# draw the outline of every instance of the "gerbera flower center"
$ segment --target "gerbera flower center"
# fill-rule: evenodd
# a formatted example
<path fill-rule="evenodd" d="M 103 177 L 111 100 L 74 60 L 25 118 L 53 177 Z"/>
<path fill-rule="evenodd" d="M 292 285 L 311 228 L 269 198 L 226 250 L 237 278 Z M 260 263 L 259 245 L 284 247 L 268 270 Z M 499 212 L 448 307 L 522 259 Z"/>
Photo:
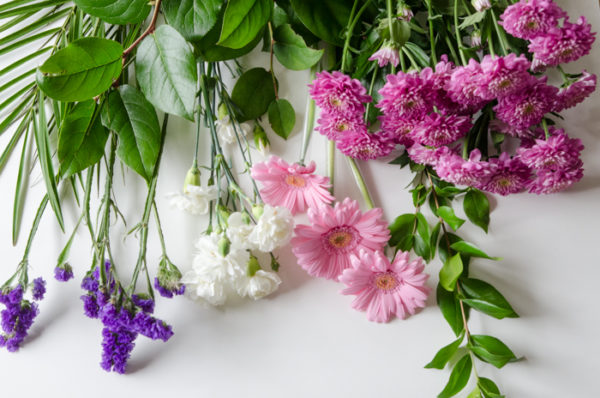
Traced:
<path fill-rule="evenodd" d="M 303 177 L 295 175 L 290 175 L 286 176 L 285 181 L 289 186 L 297 187 L 298 188 L 302 188 L 306 186 L 306 181 Z"/>
<path fill-rule="evenodd" d="M 396 288 L 400 283 L 394 274 L 390 272 L 386 272 L 384 273 L 380 273 L 375 276 L 374 283 L 377 288 L 386 292 L 390 291 Z"/>
<path fill-rule="evenodd" d="M 358 244 L 361 238 L 356 229 L 350 226 L 339 226 L 333 228 L 324 234 L 323 238 L 325 249 L 329 252 L 337 252 L 346 253 L 352 251 Z"/>

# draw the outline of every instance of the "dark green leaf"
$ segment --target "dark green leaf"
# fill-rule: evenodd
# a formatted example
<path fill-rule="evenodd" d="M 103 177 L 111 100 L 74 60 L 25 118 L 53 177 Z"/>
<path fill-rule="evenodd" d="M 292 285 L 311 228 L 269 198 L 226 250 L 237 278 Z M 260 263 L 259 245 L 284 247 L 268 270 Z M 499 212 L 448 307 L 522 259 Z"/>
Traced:
<path fill-rule="evenodd" d="M 240 122 L 257 118 L 263 115 L 275 98 L 275 91 L 271 74 L 263 68 L 254 68 L 247 71 L 239 78 L 234 87 L 231 95 L 233 102 L 237 105 L 241 112 L 238 116 Z"/>
<path fill-rule="evenodd" d="M 412 232 L 414 228 L 415 218 L 414 214 L 407 213 L 399 216 L 395 219 L 393 223 L 389 226 L 391 237 L 389 243 L 390 246 L 397 246 L 401 239 L 402 239 L 406 236 L 412 235 Z"/>
<path fill-rule="evenodd" d="M 480 249 L 474 245 L 465 241 L 459 241 L 451 245 L 451 248 L 457 251 L 472 257 L 476 257 L 488 259 L 497 261 L 502 259 L 499 257 L 492 257 L 488 255 Z"/>
<path fill-rule="evenodd" d="M 465 213 L 472 223 L 482 228 L 487 234 L 490 219 L 489 216 L 490 210 L 489 201 L 484 193 L 478 190 L 473 189 L 468 191 L 464 199 L 463 205 Z"/>
<path fill-rule="evenodd" d="M 280 26 L 275 30 L 274 35 L 275 44 L 273 49 L 275 55 L 280 63 L 287 68 L 293 70 L 302 70 L 310 68 L 321 59 L 324 50 L 316 50 L 308 47 L 301 36 L 295 33 L 289 24 L 285 24 Z"/>
<path fill-rule="evenodd" d="M 436 253 L 437 244 L 441 227 L 441 223 L 439 221 L 435 226 L 432 231 L 430 240 L 431 258 L 434 258 Z"/>
<path fill-rule="evenodd" d="M 209 44 L 203 40 L 200 44 L 195 46 L 200 55 L 200 58 L 208 62 L 216 62 L 238 58 L 248 53 L 253 50 L 262 38 L 262 31 L 246 46 L 240 49 L 233 49 L 214 44 Z"/>
<path fill-rule="evenodd" d="M 512 351 L 501 341 L 495 337 L 484 335 L 471 335 L 471 339 L 468 347 L 476 356 L 484 361 L 493 365 L 498 368 L 501 368 L 510 361 L 516 360 L 516 357 Z"/>
<path fill-rule="evenodd" d="M 94 97 L 106 91 L 119 76 L 121 72 L 121 58 L 123 51 L 121 44 L 111 40 L 93 37 L 87 37 L 72 42 L 66 47 L 58 51 L 47 60 L 38 68 L 37 77 L 38 86 L 50 97 L 65 102 L 83 101 Z"/>
<path fill-rule="evenodd" d="M 439 283 L 436 290 L 436 297 L 438 305 L 443 315 L 457 337 L 462 332 L 464 328 L 459 300 L 456 297 L 454 292 L 446 291 Z M 468 306 L 465 306 L 466 315 L 468 320 Z"/>
<path fill-rule="evenodd" d="M 438 214 L 452 229 L 456 231 L 465 221 L 455 215 L 454 211 L 451 207 L 445 206 L 440 206 L 438 209 Z"/>
<path fill-rule="evenodd" d="M 167 25 L 161 25 L 155 32 L 144 39 L 138 49 L 136 59 L 136 76 L 142 91 L 147 99 L 158 108 L 165 112 L 180 116 L 194 121 L 194 111 L 197 81 L 197 72 L 195 58 L 189 45 L 183 37 L 174 29 Z"/>
<path fill-rule="evenodd" d="M 424 366 L 429 369 L 433 368 L 438 369 L 443 369 L 457 351 L 464 337 L 461 333 L 459 338 L 455 341 L 440 349 L 430 363 Z"/>
<path fill-rule="evenodd" d="M 448 291 L 452 291 L 455 289 L 457 280 L 463 272 L 463 263 L 460 254 L 456 254 L 447 260 L 441 269 L 439 275 L 440 284 Z"/>
<path fill-rule="evenodd" d="M 290 0 L 294 10 L 303 24 L 315 35 L 329 43 L 340 46 L 343 45 L 342 32 L 347 26 L 353 1 L 347 0 Z"/>
<path fill-rule="evenodd" d="M 415 188 L 410 192 L 412 192 L 413 204 L 416 207 L 420 207 L 425 201 L 427 197 L 427 189 L 424 185 L 420 184 Z"/>
<path fill-rule="evenodd" d="M 466 278 L 460 281 L 462 292 L 465 297 L 463 301 L 475 309 L 486 314 L 494 317 L 500 319 L 507 317 L 512 318 L 518 317 L 515 311 L 501 293 L 491 285 L 481 280 L 470 278 Z"/>
<path fill-rule="evenodd" d="M 428 55 L 416 44 L 411 42 L 406 42 L 403 48 L 403 51 L 408 51 L 415 59 L 419 63 L 421 67 L 426 67 L 430 66 L 430 59 Z"/>
<path fill-rule="evenodd" d="M 464 388 L 469 380 L 472 368 L 472 363 L 470 355 L 466 354 L 456 363 L 453 369 L 450 376 L 449 380 L 447 384 L 443 390 L 438 396 L 438 398 L 449 398 L 454 396 Z"/>
<path fill-rule="evenodd" d="M 178 31 L 186 40 L 193 41 L 201 39 L 204 36 L 216 25 L 223 2 L 222 0 L 163 0 L 162 7 L 167 22 Z"/>
<path fill-rule="evenodd" d="M 271 15 L 273 7 L 273 0 L 229 0 L 224 16 L 222 28 L 218 45 L 235 49 L 239 49 L 248 45 L 261 30 L 268 21 Z"/>
<path fill-rule="evenodd" d="M 443 234 L 438 243 L 439 253 L 440 260 L 445 263 L 449 257 L 455 253 L 455 251 L 451 249 L 451 245 L 462 240 L 463 239 L 456 235 L 451 233 L 446 233 L 448 234 Z M 448 247 L 450 244 L 450 248 Z"/>
<path fill-rule="evenodd" d="M 414 247 L 413 247 L 416 254 L 421 257 L 427 262 L 430 260 L 430 253 L 429 242 L 423 239 L 424 238 L 420 235 L 416 234 L 415 236 L 414 234 Z"/>
<path fill-rule="evenodd" d="M 153 175 L 160 148 L 161 132 L 157 116 L 153 107 L 137 89 L 131 86 L 123 85 L 109 95 L 102 110 L 102 123 L 109 129 L 116 132 L 119 138 L 119 146 L 116 153 L 122 161 L 148 181 Z"/>
<path fill-rule="evenodd" d="M 65 118 L 60 131 L 58 146 L 58 157 L 60 164 L 60 169 L 59 174 L 63 177 L 67 177 L 84 170 L 99 161 L 103 154 L 106 142 L 108 138 L 108 134 L 101 122 L 98 112 L 96 112 L 96 104 L 92 99 L 75 105 Z"/>
<path fill-rule="evenodd" d="M 295 112 L 291 104 L 286 99 L 277 99 L 270 104 L 268 108 L 268 114 L 269 122 L 274 132 L 282 138 L 287 139 L 293 130 L 295 123 Z"/>
<path fill-rule="evenodd" d="M 86 13 L 97 17 L 108 23 L 115 24 L 132 24 L 142 22 L 148 15 L 150 11 L 150 7 L 147 0 L 74 0 L 74 3 Z"/>

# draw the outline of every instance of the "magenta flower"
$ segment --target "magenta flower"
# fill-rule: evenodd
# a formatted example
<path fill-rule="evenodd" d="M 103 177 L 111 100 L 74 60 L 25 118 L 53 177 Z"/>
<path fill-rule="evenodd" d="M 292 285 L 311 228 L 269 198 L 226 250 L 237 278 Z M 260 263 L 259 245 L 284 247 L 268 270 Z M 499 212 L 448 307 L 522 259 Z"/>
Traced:
<path fill-rule="evenodd" d="M 562 110 L 570 108 L 584 101 L 591 93 L 595 91 L 597 82 L 597 78 L 595 74 L 590 74 L 584 70 L 582 76 L 577 80 L 573 82 L 566 87 L 560 89 L 557 95 L 556 104 L 554 110 L 556 112 L 561 112 Z"/>
<path fill-rule="evenodd" d="M 363 118 L 348 118 L 339 114 L 328 114 L 326 113 L 318 119 L 316 130 L 331 140 L 337 140 L 346 135 L 347 134 L 359 131 L 365 131 L 366 133 L 367 128 Z"/>
<path fill-rule="evenodd" d="M 363 131 L 358 131 L 349 133 L 341 137 L 337 142 L 337 148 L 345 155 L 356 159 L 365 160 L 375 159 L 389 155 L 395 147 L 395 141 L 389 138 L 387 134 L 381 132 L 379 133 L 370 133 L 365 130 Z"/>
<path fill-rule="evenodd" d="M 319 107 L 328 114 L 339 114 L 347 117 L 350 119 L 361 118 L 365 110 L 363 104 L 372 101 L 371 97 L 366 94 L 366 90 L 357 79 L 352 79 L 348 76 L 338 71 L 330 73 L 325 71 L 317 73 L 317 77 L 310 86 L 309 93 Z"/>
<path fill-rule="evenodd" d="M 433 148 L 420 145 L 422 144 L 415 143 L 407 149 L 407 153 L 412 161 L 418 163 L 432 166 L 436 166 L 441 157 L 452 154 L 451 149 L 446 146 L 442 146 L 438 148 Z"/>
<path fill-rule="evenodd" d="M 583 178 L 583 169 L 580 167 L 564 170 L 542 170 L 537 172 L 537 177 L 529 184 L 528 189 L 530 193 L 541 194 L 547 194 L 554 193 L 565 190 Z"/>
<path fill-rule="evenodd" d="M 398 49 L 397 50 L 396 46 L 390 43 L 386 43 L 368 59 L 371 61 L 377 61 L 379 67 L 383 67 L 390 63 L 395 67 L 397 67 L 400 61 Z"/>
<path fill-rule="evenodd" d="M 493 173 L 484 185 L 476 187 L 486 191 L 499 194 L 505 196 L 511 194 L 522 192 L 527 187 L 531 180 L 531 169 L 524 164 L 518 157 L 511 158 L 507 152 L 502 152 L 499 158 L 490 159 L 489 162 L 494 168 Z"/>
<path fill-rule="evenodd" d="M 455 102 L 462 105 L 466 108 L 473 110 L 480 109 L 486 102 L 480 95 L 481 86 L 486 77 L 483 74 L 480 64 L 475 60 L 471 58 L 467 66 L 463 66 L 455 68 L 445 88 L 448 92 L 449 97 Z"/>
<path fill-rule="evenodd" d="M 271 156 L 268 161 L 253 165 L 251 172 L 252 178 L 261 182 L 263 187 L 259 190 L 264 202 L 272 206 L 282 206 L 288 208 L 292 214 L 302 213 L 309 208 L 331 203 L 334 199 L 327 189 L 331 188 L 327 177 L 314 174 L 316 167 L 315 162 L 311 162 L 307 167 L 296 164 L 289 164 L 277 156 Z"/>
<path fill-rule="evenodd" d="M 566 12 L 563 10 L 551 0 L 521 0 L 521 1 L 506 8 L 505 12 L 501 15 L 499 24 L 503 26 L 506 31 L 513 36 L 524 39 L 531 39 L 543 34 L 558 24 L 558 20 L 567 16 Z"/>
<path fill-rule="evenodd" d="M 336 280 L 345 269 L 351 266 L 350 256 L 358 254 L 361 249 L 376 251 L 382 249 L 389 239 L 390 235 L 387 224 L 382 218 L 382 209 L 372 209 L 362 214 L 357 201 L 347 198 L 342 202 L 336 203 L 334 207 L 322 205 L 317 208 L 309 208 L 308 213 L 309 225 L 297 225 L 295 229 L 295 237 L 291 240 L 292 250 L 298 260 L 298 264 L 311 275 Z"/>
<path fill-rule="evenodd" d="M 423 272 L 424 266 L 421 258 L 410 261 L 408 252 L 399 251 L 392 263 L 380 251 L 372 252 L 361 250 L 358 256 L 352 256 L 352 268 L 345 269 L 339 280 L 347 286 L 341 293 L 345 295 L 355 295 L 356 297 L 352 303 L 352 307 L 358 310 L 366 311 L 368 320 L 378 322 L 388 322 L 394 314 L 399 318 L 404 319 L 426 305 L 426 300 L 430 291 L 426 284 L 429 275 Z"/>
<path fill-rule="evenodd" d="M 465 160 L 460 156 L 454 153 L 443 155 L 439 158 L 435 165 L 435 170 L 439 177 L 444 180 L 458 185 L 473 186 L 477 187 L 485 185 L 489 180 L 491 176 L 495 173 L 496 165 L 481 160 L 481 154 L 478 149 L 474 149 L 470 154 L 469 159 Z"/>
<path fill-rule="evenodd" d="M 551 126 L 550 131 L 552 135 L 547 139 L 536 139 L 533 146 L 526 148 L 519 148 L 518 152 L 520 160 L 529 167 L 536 170 L 544 169 L 545 170 L 563 170 L 581 167 L 580 154 L 584 147 L 580 139 L 570 139 L 563 129 L 558 129 Z"/>
<path fill-rule="evenodd" d="M 487 100 L 505 96 L 516 92 L 529 85 L 533 78 L 529 73 L 530 63 L 522 53 L 519 57 L 512 53 L 504 57 L 493 57 L 489 55 L 484 56 L 480 64 L 484 78 L 478 92 L 481 97 Z"/>
<path fill-rule="evenodd" d="M 581 16 L 575 25 L 566 20 L 561 28 L 554 27 L 543 34 L 532 39 L 529 45 L 529 51 L 533 53 L 536 61 L 546 66 L 556 66 L 560 64 L 574 61 L 590 52 L 592 45 L 595 40 L 595 33 L 591 32 L 591 26 L 587 21 L 585 17 Z"/>
<path fill-rule="evenodd" d="M 432 110 L 433 106 L 431 102 L 433 95 L 430 85 L 426 82 L 415 72 L 407 73 L 399 72 L 395 75 L 388 75 L 386 84 L 378 91 L 382 97 L 377 106 L 383 111 L 383 119 L 391 118 L 414 119 L 419 120 Z"/>
<path fill-rule="evenodd" d="M 416 125 L 414 130 L 410 133 L 409 137 L 419 144 L 437 147 L 451 143 L 466 135 L 472 126 L 470 117 L 464 116 L 451 115 L 445 116 L 438 113 L 433 113 L 426 116 L 423 121 Z"/>

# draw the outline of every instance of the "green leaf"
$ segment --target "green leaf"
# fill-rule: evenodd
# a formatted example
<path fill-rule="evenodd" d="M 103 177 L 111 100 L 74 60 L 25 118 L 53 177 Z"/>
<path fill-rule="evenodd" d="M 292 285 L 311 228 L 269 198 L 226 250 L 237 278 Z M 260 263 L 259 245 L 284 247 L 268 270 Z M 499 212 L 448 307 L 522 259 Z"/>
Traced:
<path fill-rule="evenodd" d="M 490 379 L 484 377 L 480 377 L 478 382 L 478 386 L 484 398 L 501 398 L 505 397 L 500 393 L 498 386 Z"/>
<path fill-rule="evenodd" d="M 123 85 L 109 95 L 102 110 L 102 123 L 109 129 L 116 132 L 119 138 L 119 145 L 116 153 L 122 161 L 149 182 L 153 175 L 160 148 L 161 138 L 161 132 L 157 116 L 153 107 L 137 89 L 128 85 Z"/>
<path fill-rule="evenodd" d="M 470 355 L 466 354 L 456 363 L 453 369 L 450 376 L 447 384 L 443 390 L 438 396 L 438 398 L 449 398 L 454 396 L 464 388 L 468 382 L 471 373 L 472 367 L 472 361 Z"/>
<path fill-rule="evenodd" d="M 438 240 L 441 227 L 441 223 L 439 222 L 438 222 L 433 229 L 431 235 L 430 242 L 431 256 L 432 260 L 435 257 L 437 245 Z"/>
<path fill-rule="evenodd" d="M 482 21 L 486 14 L 486 12 L 485 11 L 481 11 L 470 15 L 464 18 L 462 22 L 459 26 L 458 29 L 463 29 L 469 26 L 473 25 Z"/>
<path fill-rule="evenodd" d="M 463 271 L 463 263 L 460 254 L 456 254 L 448 259 L 443 266 L 440 271 L 439 276 L 440 283 L 445 290 L 452 291 L 456 288 L 456 283 Z"/>
<path fill-rule="evenodd" d="M 121 44 L 111 40 L 94 37 L 86 37 L 72 42 L 64 48 L 58 51 L 43 63 L 38 69 L 36 78 L 39 86 L 49 97 L 65 102 L 83 101 L 94 97 L 109 89 L 115 79 L 119 78 L 121 71 L 121 59 L 123 51 Z"/>
<path fill-rule="evenodd" d="M 279 62 L 288 69 L 295 70 L 302 70 L 310 68 L 320 60 L 323 54 L 324 50 L 318 50 L 307 47 L 306 43 L 301 36 L 294 32 L 289 24 L 280 25 L 275 31 L 274 36 L 275 43 L 273 48 L 274 54 Z"/>
<path fill-rule="evenodd" d="M 471 335 L 471 339 L 468 347 L 476 356 L 484 361 L 493 365 L 498 368 L 502 368 L 507 363 L 517 359 L 513 352 L 501 341 L 495 337 L 484 335 Z"/>
<path fill-rule="evenodd" d="M 420 65 L 420 66 L 424 68 L 430 66 L 430 58 L 417 44 L 410 42 L 406 42 L 403 48 L 410 52 L 415 59 Z"/>
<path fill-rule="evenodd" d="M 295 123 L 295 112 L 291 104 L 286 99 L 277 99 L 271 103 L 268 108 L 268 114 L 269 122 L 275 133 L 284 139 L 287 139 L 293 130 Z"/>
<path fill-rule="evenodd" d="M 468 398 L 483 398 L 483 396 L 481 394 L 480 390 L 478 386 L 477 385 L 467 397 Z"/>
<path fill-rule="evenodd" d="M 451 255 L 452 255 L 456 252 L 451 249 L 451 245 L 457 242 L 462 241 L 462 238 L 454 234 L 450 233 L 445 233 L 447 234 L 443 234 L 439 241 L 438 245 L 439 251 L 439 256 L 442 263 L 445 263 Z M 450 248 L 448 248 L 448 241 L 450 245 Z"/>
<path fill-rule="evenodd" d="M 480 249 L 474 245 L 463 240 L 452 244 L 451 248 L 457 251 L 472 257 L 476 257 L 488 259 L 497 261 L 502 259 L 499 257 L 492 257 L 488 255 Z"/>
<path fill-rule="evenodd" d="M 408 213 L 399 216 L 395 219 L 393 223 L 389 225 L 391 236 L 389 243 L 390 246 L 397 246 L 402 239 L 406 236 L 412 235 L 413 230 L 415 221 L 415 215 Z"/>
<path fill-rule="evenodd" d="M 223 20 L 223 24 L 219 40 L 217 44 L 226 47 L 235 49 L 239 49 L 250 43 L 255 36 L 259 33 L 270 18 L 274 4 L 272 0 L 230 0 L 227 5 Z"/>
<path fill-rule="evenodd" d="M 451 207 L 447 206 L 440 206 L 438 209 L 438 214 L 452 229 L 456 231 L 465 221 L 455 215 L 454 211 Z"/>
<path fill-rule="evenodd" d="M 430 363 L 424 366 L 429 369 L 433 368 L 438 369 L 443 369 L 457 351 L 465 335 L 461 334 L 459 338 L 453 342 L 445 346 L 438 351 Z"/>
<path fill-rule="evenodd" d="M 460 286 L 465 297 L 463 301 L 475 309 L 486 314 L 494 317 L 498 319 L 502 319 L 506 317 L 515 318 L 519 316 L 500 292 L 491 285 L 484 281 L 472 278 L 465 278 L 460 281 Z"/>
<path fill-rule="evenodd" d="M 489 201 L 484 193 L 478 190 L 474 189 L 467 192 L 464 199 L 463 205 L 465 213 L 471 222 L 481 228 L 487 233 L 490 220 L 489 214 L 490 212 L 490 208 Z"/>
<path fill-rule="evenodd" d="M 67 115 L 61 127 L 58 145 L 58 157 L 60 164 L 60 169 L 59 174 L 63 177 L 67 177 L 80 172 L 99 161 L 103 155 L 106 142 L 108 138 L 108 134 L 106 130 L 102 125 L 98 112 L 96 110 L 96 105 L 93 100 L 77 103 Z"/>
<path fill-rule="evenodd" d="M 144 21 L 150 12 L 150 7 L 147 0 L 74 0 L 74 3 L 86 13 L 99 18 L 108 23 L 121 25 L 138 23 Z"/>
<path fill-rule="evenodd" d="M 454 292 L 446 291 L 439 283 L 436 290 L 436 300 L 444 317 L 457 337 L 462 332 L 464 328 L 459 300 L 456 297 Z M 468 320 L 468 306 L 464 305 L 467 318 Z"/>
<path fill-rule="evenodd" d="M 209 32 L 216 24 L 219 19 L 219 15 L 223 1 L 221 0 L 163 0 L 162 5 L 162 9 L 168 24 L 175 28 L 186 40 L 191 41 L 199 40 Z"/>
<path fill-rule="evenodd" d="M 263 68 L 253 68 L 242 74 L 236 83 L 232 91 L 231 97 L 233 101 L 239 108 L 241 113 L 238 117 L 240 122 L 258 118 L 264 114 L 275 98 L 275 91 L 271 74 Z"/>
<path fill-rule="evenodd" d="M 144 39 L 137 50 L 136 63 L 136 76 L 141 89 L 145 96 L 151 103 L 164 112 L 180 116 L 193 121 L 197 81 L 197 72 L 195 58 L 189 45 L 183 37 L 173 28 L 167 25 L 163 25 L 157 28 L 155 32 Z"/>
<path fill-rule="evenodd" d="M 28 152 L 30 152 L 29 135 L 30 130 L 28 128 L 25 134 L 21 155 L 15 190 L 15 195 L 13 205 L 12 236 L 13 246 L 17 244 L 22 220 L 23 207 L 27 191 L 27 180 L 29 175 L 28 170 L 29 159 Z"/>
<path fill-rule="evenodd" d="M 353 1 L 347 0 L 290 0 L 294 10 L 303 24 L 314 34 L 325 41 L 338 46 L 343 46 L 342 33 L 347 26 Z"/>

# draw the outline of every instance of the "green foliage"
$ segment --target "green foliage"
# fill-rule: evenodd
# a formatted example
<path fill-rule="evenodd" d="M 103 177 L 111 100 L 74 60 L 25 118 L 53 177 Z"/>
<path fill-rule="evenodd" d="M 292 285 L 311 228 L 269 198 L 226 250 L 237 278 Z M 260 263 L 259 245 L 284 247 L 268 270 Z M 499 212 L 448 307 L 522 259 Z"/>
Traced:
<path fill-rule="evenodd" d="M 273 7 L 273 0 L 229 0 L 224 16 L 222 28 L 219 40 L 217 44 L 226 47 L 234 49 L 239 49 L 244 47 L 249 44 L 252 40 L 262 29 L 268 21 L 271 16 Z"/>
<path fill-rule="evenodd" d="M 460 285 L 464 296 L 463 301 L 473 308 L 488 315 L 492 316 L 498 319 L 502 319 L 506 317 L 515 318 L 519 316 L 500 292 L 491 285 L 486 282 L 477 279 L 469 278 L 465 278 L 460 281 Z"/>
<path fill-rule="evenodd" d="M 231 96 L 232 100 L 236 104 L 240 111 L 238 117 L 239 121 L 244 121 L 254 119 L 260 117 L 268 110 L 269 106 L 275 98 L 275 90 L 271 74 L 263 68 L 254 68 L 247 71 L 239 78 L 234 87 Z"/>
<path fill-rule="evenodd" d="M 437 214 L 455 231 L 459 229 L 465 221 L 455 215 L 454 211 L 451 207 L 447 206 L 440 206 L 437 210 Z"/>
<path fill-rule="evenodd" d="M 478 383 L 478 387 L 482 394 L 483 398 L 505 398 L 501 394 L 497 386 L 493 381 L 489 379 L 484 377 L 480 377 Z"/>
<path fill-rule="evenodd" d="M 96 17 L 100 18 L 104 21 L 113 24 L 130 24 L 142 22 L 148 15 L 150 11 L 150 7 L 147 0 L 73 0 L 75 4 L 85 12 Z"/>
<path fill-rule="evenodd" d="M 291 5 L 301 21 L 312 33 L 321 39 L 329 43 L 340 46 L 343 44 L 342 33 L 348 23 L 353 2 L 350 0 L 291 0 Z"/>
<path fill-rule="evenodd" d="M 437 303 L 444 317 L 457 337 L 464 330 L 460 302 L 457 298 L 455 292 L 448 291 L 438 283 L 436 291 L 436 297 Z M 464 304 L 465 314 L 468 320 L 469 311 L 469 307 Z"/>
<path fill-rule="evenodd" d="M 106 91 L 121 73 L 121 58 L 123 51 L 121 44 L 111 40 L 94 37 L 87 37 L 72 42 L 66 47 L 58 51 L 43 63 L 39 68 L 36 76 L 38 85 L 49 97 L 66 102 L 84 101 L 92 98 Z"/>
<path fill-rule="evenodd" d="M 484 335 L 471 335 L 468 347 L 477 357 L 484 361 L 493 365 L 498 368 L 502 368 L 507 363 L 517 359 L 513 352 L 501 341 L 495 337 Z"/>
<path fill-rule="evenodd" d="M 308 47 L 302 37 L 293 31 L 289 24 L 283 24 L 274 31 L 274 38 L 275 42 L 273 50 L 276 57 L 281 64 L 287 68 L 293 70 L 302 70 L 310 68 L 320 60 L 323 54 L 324 50 L 316 50 Z"/>
<path fill-rule="evenodd" d="M 286 99 L 277 99 L 271 103 L 268 108 L 268 114 L 269 122 L 275 133 L 286 140 L 293 130 L 295 123 L 295 112 L 291 104 Z"/>
<path fill-rule="evenodd" d="M 407 251 L 412 247 L 413 235 L 412 231 L 413 231 L 416 220 L 415 219 L 415 215 L 409 213 L 398 216 L 389 226 L 391 237 L 389 241 L 389 246 L 397 246 L 401 250 Z"/>
<path fill-rule="evenodd" d="M 169 25 L 176 29 L 186 40 L 193 41 L 202 39 L 212 28 L 216 26 L 219 20 L 219 16 L 223 2 L 222 0 L 163 0 L 162 7 L 165 17 Z"/>
<path fill-rule="evenodd" d="M 463 272 L 464 269 L 462 260 L 460 254 L 456 254 L 448 259 L 444 264 L 440 271 L 439 275 L 440 285 L 445 289 L 449 291 L 453 291 L 456 287 L 456 282 Z"/>
<path fill-rule="evenodd" d="M 425 366 L 425 368 L 432 369 L 432 368 L 439 369 L 443 369 L 446 365 L 456 353 L 460 345 L 464 338 L 464 334 L 461 334 L 458 339 L 451 343 L 445 346 L 438 351 L 432 361 Z"/>
<path fill-rule="evenodd" d="M 490 212 L 490 208 L 489 201 L 484 193 L 475 189 L 471 189 L 466 193 L 463 204 L 465 213 L 471 222 L 481 228 L 487 233 L 490 220 L 489 216 Z"/>
<path fill-rule="evenodd" d="M 197 70 L 194 55 L 188 43 L 176 30 L 166 24 L 157 28 L 155 32 L 144 39 L 138 48 L 136 60 L 136 76 L 142 91 L 147 99 L 158 108 L 165 112 L 183 117 L 189 120 L 194 120 L 194 111 L 197 81 Z"/>
<path fill-rule="evenodd" d="M 472 257 L 476 257 L 488 259 L 497 261 L 502 259 L 498 257 L 492 257 L 490 256 L 474 245 L 463 240 L 451 244 L 451 248 L 459 252 Z"/>
<path fill-rule="evenodd" d="M 458 393 L 465 387 L 469 380 L 472 368 L 472 362 L 471 357 L 466 353 L 456 364 L 453 369 L 450 375 L 448 382 L 442 392 L 438 396 L 438 398 L 449 398 L 454 396 Z"/>

